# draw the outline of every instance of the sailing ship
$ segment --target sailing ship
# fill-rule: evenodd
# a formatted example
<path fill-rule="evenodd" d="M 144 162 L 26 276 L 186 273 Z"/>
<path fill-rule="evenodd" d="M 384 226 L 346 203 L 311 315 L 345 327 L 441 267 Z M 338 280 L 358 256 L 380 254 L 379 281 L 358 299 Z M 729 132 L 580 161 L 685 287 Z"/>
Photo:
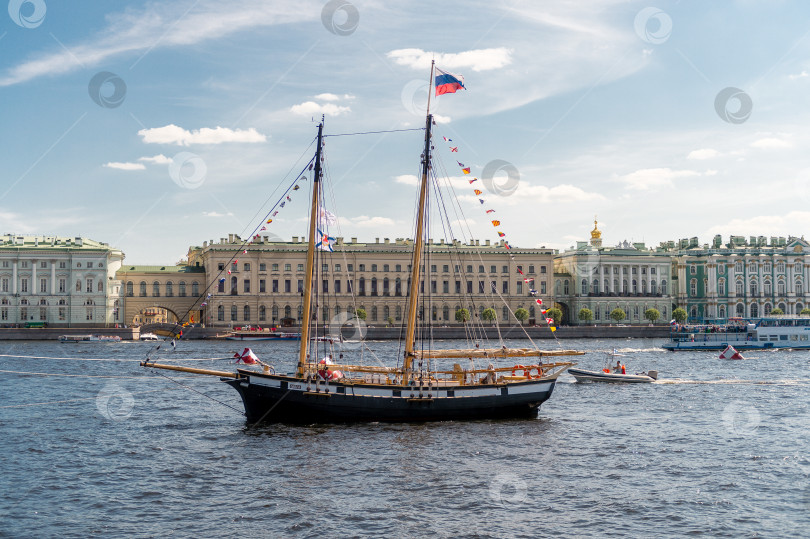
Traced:
<path fill-rule="evenodd" d="M 304 276 L 303 321 L 295 372 L 282 374 L 266 363 L 249 360 L 260 368 L 237 368 L 235 372 L 218 371 L 157 363 L 148 359 L 140 365 L 146 367 L 217 376 L 236 390 L 242 399 L 249 423 L 271 422 L 420 421 L 536 417 L 540 405 L 551 397 L 558 377 L 575 363 L 555 359 L 584 353 L 573 350 L 542 350 L 535 348 L 511 348 L 503 345 L 499 348 L 432 349 L 432 340 L 423 333 L 417 341 L 417 325 L 423 332 L 425 327 L 420 320 L 420 279 L 427 233 L 427 202 L 432 170 L 431 162 L 433 117 L 430 113 L 428 101 L 416 220 L 407 308 L 403 355 L 390 360 L 396 365 L 360 365 L 341 361 L 335 364 L 327 353 L 319 355 L 314 300 L 318 265 L 314 257 L 324 252 L 315 247 L 321 214 L 322 182 L 323 121 L 319 124 L 314 162 L 307 254 Z M 464 370 L 459 363 L 468 359 L 471 367 Z M 433 83 L 433 69 L 431 65 L 431 87 Z M 476 362 L 488 364 L 479 367 Z"/>

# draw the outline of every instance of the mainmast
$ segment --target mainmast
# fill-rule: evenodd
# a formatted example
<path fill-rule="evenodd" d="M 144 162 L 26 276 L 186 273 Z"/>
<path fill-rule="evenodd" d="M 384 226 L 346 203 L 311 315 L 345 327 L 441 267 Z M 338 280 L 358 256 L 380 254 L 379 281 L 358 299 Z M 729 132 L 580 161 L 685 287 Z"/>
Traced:
<path fill-rule="evenodd" d="M 415 356 L 415 334 L 418 306 L 418 297 L 421 275 L 421 255 L 424 244 L 423 240 L 430 166 L 432 116 L 429 112 L 430 94 L 433 83 L 433 61 L 431 67 L 430 81 L 428 91 L 428 110 L 426 119 L 425 142 L 422 164 L 422 174 L 418 207 L 417 212 L 417 226 L 415 236 L 411 273 L 411 281 L 409 291 L 408 316 L 406 330 L 406 337 L 403 368 L 406 378 L 412 366 L 412 361 Z"/>
<path fill-rule="evenodd" d="M 307 358 L 311 312 L 312 281 L 314 269 L 315 240 L 319 210 L 319 192 L 321 173 L 321 162 L 323 119 L 318 127 L 317 146 L 313 182 L 313 189 L 309 231 L 307 258 L 305 269 L 305 275 L 303 309 L 303 316 L 301 332 L 301 341 L 297 371 L 298 378 L 303 378 Z"/>

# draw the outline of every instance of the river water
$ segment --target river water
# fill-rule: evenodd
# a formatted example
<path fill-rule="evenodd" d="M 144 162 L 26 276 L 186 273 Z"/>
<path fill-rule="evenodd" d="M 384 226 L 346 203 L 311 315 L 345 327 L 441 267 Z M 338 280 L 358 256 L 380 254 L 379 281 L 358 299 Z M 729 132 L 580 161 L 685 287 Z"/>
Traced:
<path fill-rule="evenodd" d="M 590 352 L 578 359 L 581 368 L 601 369 L 607 350 L 619 349 L 631 372 L 658 369 L 661 382 L 637 385 L 578 384 L 566 373 L 536 419 L 502 421 L 247 427 L 237 393 L 217 379 L 170 373 L 171 379 L 137 365 L 154 345 L 134 342 L 74 344 L 28 342 L 0 343 L 0 537 L 170 536 L 183 537 L 435 536 L 440 537 L 636 536 L 803 537 L 810 535 L 810 449 L 807 442 L 810 423 L 810 351 L 747 352 L 745 361 L 724 361 L 707 352 L 663 352 L 659 340 L 563 340 L 563 346 Z M 158 355 L 190 365 L 226 370 L 234 368 L 223 358 L 233 354 L 234 342 L 181 342 L 175 352 L 164 344 Z M 266 342 L 253 345 L 254 352 L 283 371 L 292 366 L 297 342 Z M 398 343 L 369 341 L 368 347 L 380 357 L 396 357 Z M 466 346 L 460 342 L 445 342 L 443 347 Z"/>

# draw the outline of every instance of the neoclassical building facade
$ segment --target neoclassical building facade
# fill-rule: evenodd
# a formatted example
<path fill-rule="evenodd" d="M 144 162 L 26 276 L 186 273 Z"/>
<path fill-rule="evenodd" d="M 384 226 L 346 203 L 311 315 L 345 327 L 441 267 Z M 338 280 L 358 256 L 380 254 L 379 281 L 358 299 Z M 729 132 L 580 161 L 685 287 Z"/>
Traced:
<path fill-rule="evenodd" d="M 562 252 L 554 257 L 555 300 L 563 312 L 563 323 L 608 325 L 616 322 L 608 316 L 616 308 L 620 308 L 626 313 L 625 324 L 650 323 L 644 319 L 644 312 L 650 308 L 658 309 L 662 319 L 670 320 L 672 302 L 670 278 L 672 253 L 663 248 L 649 249 L 642 243 L 621 242 L 614 247 L 606 247 L 602 245 L 601 233 L 595 220 L 590 242 L 580 241 L 575 248 Z M 593 321 L 580 321 L 578 316 L 583 307 L 593 312 Z"/>
<path fill-rule="evenodd" d="M 536 298 L 543 298 L 547 304 L 551 299 L 551 282 L 554 250 L 544 248 L 506 249 L 504 243 L 474 240 L 467 243 L 429 240 L 423 263 L 421 289 L 422 317 L 444 325 L 456 324 L 455 314 L 462 306 L 478 317 L 487 308 L 494 307 L 499 321 L 516 322 L 511 313 L 522 306 L 529 312 L 529 324 L 536 318 Z M 189 250 L 188 265 L 205 267 L 210 296 L 201 315 L 207 325 L 222 326 L 249 325 L 299 325 L 302 321 L 302 296 L 307 247 L 305 238 L 293 237 L 291 242 L 272 241 L 263 236 L 247 244 L 234 234 L 217 242 L 206 242 Z M 317 318 L 322 324 L 334 321 L 359 308 L 367 312 L 366 322 L 371 325 L 399 324 L 404 320 L 410 273 L 412 240 L 402 238 L 391 240 L 387 238 L 370 243 L 335 238 L 334 252 L 318 251 L 316 283 Z"/>
<path fill-rule="evenodd" d="M 689 320 L 722 319 L 730 317 L 756 317 L 769 315 L 774 308 L 780 308 L 784 314 L 794 315 L 810 305 L 810 292 L 807 284 L 810 277 L 810 244 L 801 237 L 778 238 L 752 237 L 748 240 L 740 236 L 732 236 L 727 244 L 722 244 L 721 236 L 716 236 L 711 245 L 699 246 L 695 237 L 687 245 L 683 239 L 675 261 L 677 280 L 677 303 L 687 310 Z"/>
<path fill-rule="evenodd" d="M 207 285 L 206 270 L 202 265 L 179 264 L 163 266 L 122 266 L 117 275 L 117 279 L 123 283 L 125 304 L 124 317 L 127 324 L 138 324 L 160 322 L 201 323 L 204 298 L 201 298 Z"/>
<path fill-rule="evenodd" d="M 122 251 L 101 242 L 79 237 L 34 236 L 7 234 L 0 237 L 0 325 L 57 326 L 107 326 L 124 323 L 122 284 L 115 276 L 124 259 Z"/>

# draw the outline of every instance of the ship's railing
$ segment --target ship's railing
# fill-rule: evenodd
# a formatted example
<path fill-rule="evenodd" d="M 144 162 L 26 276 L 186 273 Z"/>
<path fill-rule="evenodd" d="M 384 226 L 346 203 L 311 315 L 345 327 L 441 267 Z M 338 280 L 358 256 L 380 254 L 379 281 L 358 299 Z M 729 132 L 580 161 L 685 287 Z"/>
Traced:
<path fill-rule="evenodd" d="M 721 342 L 745 340 L 754 339 L 744 331 L 739 331 L 737 332 L 696 333 L 673 333 L 671 336 L 671 342 Z"/>

